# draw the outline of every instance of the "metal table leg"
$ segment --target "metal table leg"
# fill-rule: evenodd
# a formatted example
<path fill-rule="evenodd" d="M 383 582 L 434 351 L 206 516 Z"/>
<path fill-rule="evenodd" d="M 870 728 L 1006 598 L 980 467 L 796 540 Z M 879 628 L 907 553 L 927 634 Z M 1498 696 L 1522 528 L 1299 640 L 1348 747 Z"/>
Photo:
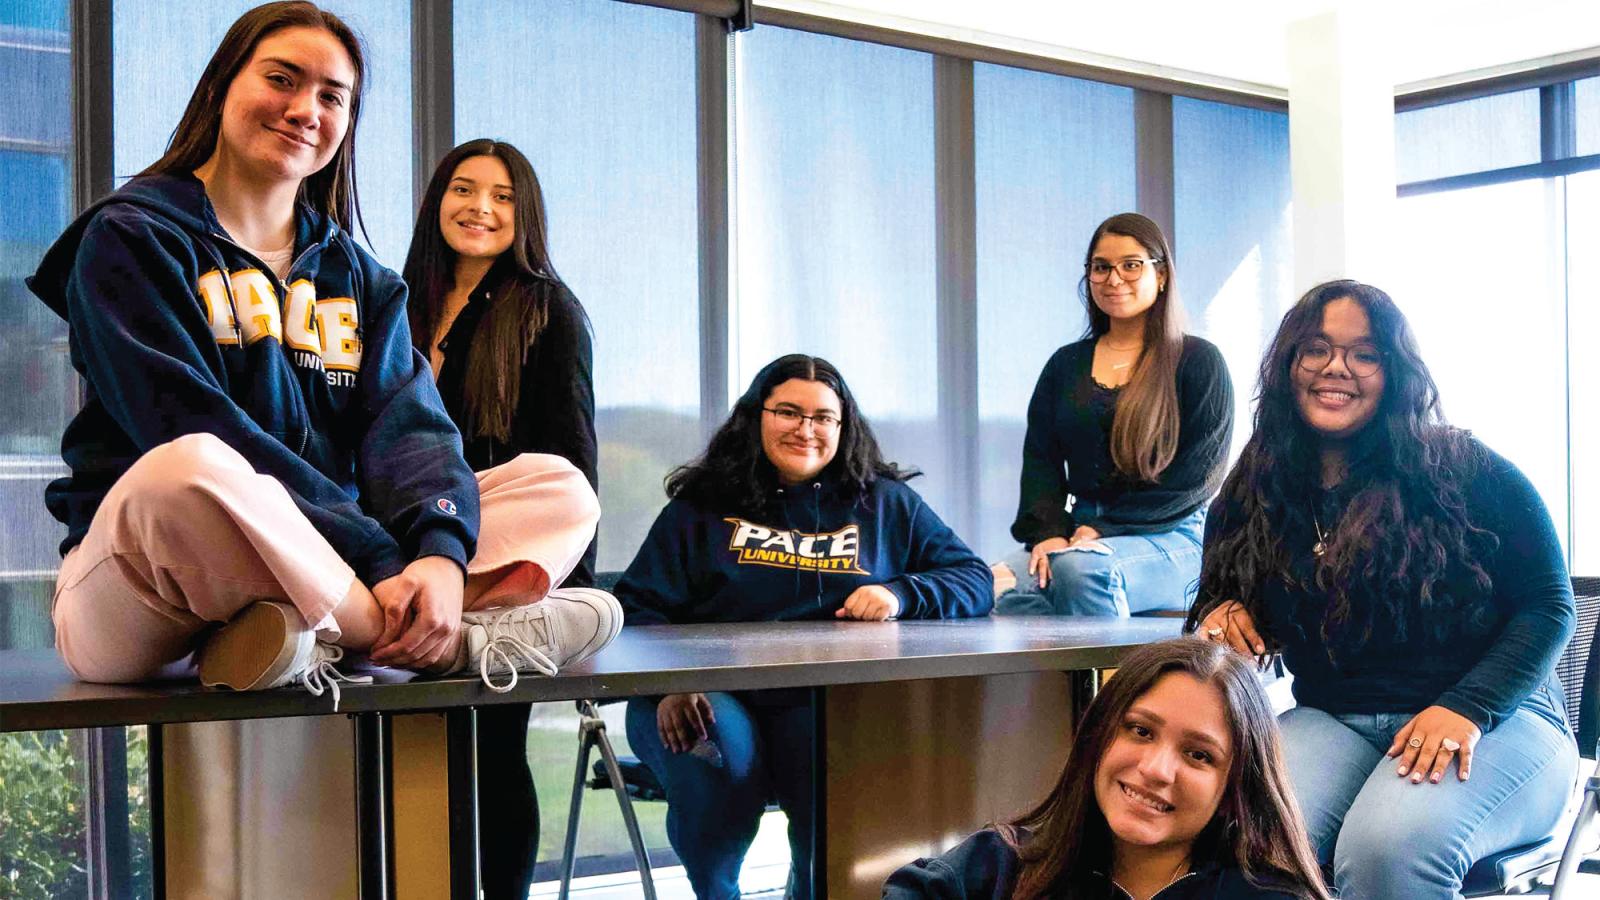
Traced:
<path fill-rule="evenodd" d="M 382 714 L 371 712 L 354 715 L 356 814 L 358 850 L 358 896 L 363 900 L 390 900 L 393 896 L 393 859 L 389 809 L 389 776 L 386 754 L 387 721 Z"/>

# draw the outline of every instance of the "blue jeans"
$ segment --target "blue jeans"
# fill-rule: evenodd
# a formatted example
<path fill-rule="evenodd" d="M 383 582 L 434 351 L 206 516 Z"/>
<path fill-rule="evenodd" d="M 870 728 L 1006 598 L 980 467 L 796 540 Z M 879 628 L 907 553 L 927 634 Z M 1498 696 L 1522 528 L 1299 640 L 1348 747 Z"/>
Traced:
<path fill-rule="evenodd" d="M 1143 611 L 1185 611 L 1195 596 L 1199 576 L 1205 511 L 1203 507 L 1169 531 L 1147 534 L 1104 537 L 1098 541 L 1109 551 L 1071 549 L 1049 554 L 1050 584 L 1041 591 L 1035 576 L 1028 574 L 1029 551 L 1021 550 L 1003 561 L 1017 577 L 1017 586 L 996 596 L 995 615 L 1047 614 L 1126 617 Z"/>
<path fill-rule="evenodd" d="M 743 859 L 755 836 L 767 802 L 775 797 L 788 819 L 793 897 L 810 899 L 814 722 L 810 702 L 764 702 L 760 693 L 707 693 L 716 720 L 708 729 L 708 742 L 717 749 L 674 754 L 662 744 L 656 722 L 656 699 L 632 698 L 628 705 L 626 723 L 631 749 L 660 779 L 668 794 L 667 829 L 669 841 L 683 865 L 699 900 L 739 900 L 738 880 Z"/>
<path fill-rule="evenodd" d="M 1289 775 L 1313 845 L 1324 867 L 1331 863 L 1339 896 L 1368 900 L 1441 900 L 1459 897 L 1463 879 L 1473 862 L 1490 854 L 1539 840 L 1555 826 L 1569 795 L 1577 767 L 1577 745 L 1542 687 L 1510 717 L 1482 737 L 1475 749 L 1469 781 L 1461 782 L 1453 762 L 1440 783 L 1415 783 L 1396 774 L 1397 761 L 1384 755 L 1395 733 L 1412 717 L 1406 714 L 1330 714 L 1314 708 L 1296 707 L 1279 716 Z"/>

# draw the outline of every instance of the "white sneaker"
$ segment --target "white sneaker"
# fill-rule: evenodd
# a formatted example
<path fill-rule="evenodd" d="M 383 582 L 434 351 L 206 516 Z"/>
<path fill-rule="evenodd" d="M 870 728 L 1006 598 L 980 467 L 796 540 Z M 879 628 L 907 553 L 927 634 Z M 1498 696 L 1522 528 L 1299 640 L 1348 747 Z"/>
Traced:
<path fill-rule="evenodd" d="M 331 690 L 336 711 L 340 698 L 339 681 L 354 683 L 371 683 L 370 676 L 350 677 L 338 671 L 334 665 L 343 658 L 343 650 L 335 644 L 319 641 L 295 607 L 288 603 L 260 600 L 243 609 L 208 639 L 197 655 L 201 682 L 208 687 L 226 687 L 236 690 L 255 690 L 276 688 L 295 682 L 316 697 Z"/>
<path fill-rule="evenodd" d="M 516 685 L 519 672 L 555 675 L 560 668 L 593 657 L 616 637 L 622 626 L 623 612 L 619 602 L 610 593 L 594 588 L 567 587 L 553 590 L 544 599 L 529 605 L 465 612 L 463 616 L 463 662 L 457 669 L 470 665 L 477 668 L 485 685 L 495 692 L 506 693 Z M 510 678 L 504 685 L 495 684 L 491 675 L 509 672 Z"/>

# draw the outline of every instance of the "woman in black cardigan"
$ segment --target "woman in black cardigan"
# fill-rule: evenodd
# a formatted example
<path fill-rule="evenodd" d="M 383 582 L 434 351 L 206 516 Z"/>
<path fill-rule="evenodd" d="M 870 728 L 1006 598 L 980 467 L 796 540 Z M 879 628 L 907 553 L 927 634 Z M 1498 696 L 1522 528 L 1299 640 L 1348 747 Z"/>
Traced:
<path fill-rule="evenodd" d="M 510 144 L 480 138 L 455 147 L 439 164 L 425 193 L 403 273 L 410 292 L 411 331 L 418 348 L 430 358 L 446 408 L 462 433 L 465 459 L 477 472 L 527 452 L 564 457 L 598 490 L 591 337 L 585 309 L 553 271 L 548 255 L 545 208 L 537 176 L 526 158 Z M 510 704 L 481 708 L 478 717 L 478 763 L 483 783 L 494 785 L 498 801 L 480 805 L 481 865 L 486 898 L 526 897 L 531 883 L 539 835 L 537 798 L 525 754 L 530 705 Z M 584 587 L 593 585 L 596 548 L 594 542 L 562 585 Z"/>
<path fill-rule="evenodd" d="M 1080 291 L 1090 322 L 1084 339 L 1060 348 L 1046 364 L 1029 405 L 1018 512 L 1011 531 L 1024 548 L 996 565 L 996 614 L 1054 614 L 1124 616 L 1143 611 L 1185 609 L 1198 574 L 1205 505 L 1221 478 L 1231 435 L 1233 392 L 1226 366 L 1218 348 L 1199 337 L 1184 335 L 1173 260 L 1165 237 L 1154 221 L 1126 212 L 1103 221 L 1090 239 Z"/>

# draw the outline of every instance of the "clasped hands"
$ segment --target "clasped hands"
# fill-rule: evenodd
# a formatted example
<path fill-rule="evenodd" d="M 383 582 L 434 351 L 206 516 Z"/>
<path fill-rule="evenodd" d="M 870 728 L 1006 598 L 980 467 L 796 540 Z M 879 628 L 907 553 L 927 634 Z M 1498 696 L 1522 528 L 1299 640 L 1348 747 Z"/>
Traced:
<path fill-rule="evenodd" d="M 463 607 L 464 575 L 459 565 L 446 556 L 424 556 L 415 560 L 398 574 L 379 582 L 370 589 L 383 614 L 384 626 L 369 655 L 375 664 L 414 669 L 431 669 L 450 662 L 458 651 Z"/>

